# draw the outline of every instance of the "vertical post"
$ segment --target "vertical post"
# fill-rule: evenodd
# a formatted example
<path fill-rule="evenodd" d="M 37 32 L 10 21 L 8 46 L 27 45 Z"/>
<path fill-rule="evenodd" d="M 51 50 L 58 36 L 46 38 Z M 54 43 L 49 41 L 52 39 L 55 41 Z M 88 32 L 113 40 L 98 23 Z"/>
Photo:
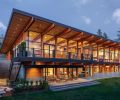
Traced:
<path fill-rule="evenodd" d="M 46 66 L 45 68 L 45 82 L 46 80 Z"/>
<path fill-rule="evenodd" d="M 32 48 L 33 52 L 32 56 L 33 55 L 34 58 L 35 56 L 34 48 Z"/>
<path fill-rule="evenodd" d="M 47 77 L 48 75 L 48 67 L 47 69 Z"/>
<path fill-rule="evenodd" d="M 50 57 L 50 44 L 49 46 L 49 59 Z"/>
<path fill-rule="evenodd" d="M 76 66 L 76 78 L 78 75 L 78 68 Z"/>
<path fill-rule="evenodd" d="M 105 62 L 105 48 L 103 48 L 103 62 Z"/>
<path fill-rule="evenodd" d="M 55 76 L 55 68 L 53 68 L 53 76 Z"/>
<path fill-rule="evenodd" d="M 69 51 L 69 40 L 67 40 L 67 50 L 68 60 L 70 55 L 68 54 L 70 54 Z"/>
<path fill-rule="evenodd" d="M 41 57 L 45 58 L 45 54 L 44 43 L 42 48 L 43 56 Z"/>
<path fill-rule="evenodd" d="M 72 69 L 72 79 L 73 77 L 73 67 Z"/>
<path fill-rule="evenodd" d="M 90 60 L 93 60 L 93 47 L 90 43 L 90 51 L 91 55 L 90 53 L 91 57 L 90 55 Z"/>
<path fill-rule="evenodd" d="M 55 47 L 54 54 L 54 58 L 58 57 L 57 56 L 57 37 L 55 37 Z"/>
<path fill-rule="evenodd" d="M 30 42 L 29 37 L 29 30 L 27 36 L 28 34 L 28 52 L 29 50 L 29 40 Z"/>
<path fill-rule="evenodd" d="M 110 46 L 109 49 L 109 62 L 111 62 L 110 53 L 111 55 L 110 50 Z"/>
<path fill-rule="evenodd" d="M 69 40 L 67 40 L 67 53 L 70 51 L 68 50 L 69 48 Z"/>
<path fill-rule="evenodd" d="M 78 56 L 79 58 L 78 51 L 78 46 L 79 42 L 77 40 L 77 47 L 76 48 L 77 52 L 76 50 L 77 54 L 77 59 L 79 59 Z"/>
<path fill-rule="evenodd" d="M 120 49 L 118 49 L 118 63 L 120 63 Z"/>
<path fill-rule="evenodd" d="M 81 41 L 81 60 L 85 59 L 84 58 L 84 57 L 83 54 L 84 56 L 83 51 L 83 41 Z"/>
<path fill-rule="evenodd" d="M 97 61 L 99 61 L 99 46 L 97 44 Z"/>
<path fill-rule="evenodd" d="M 41 57 L 43 57 L 44 50 L 43 49 L 43 35 L 41 33 Z"/>
<path fill-rule="evenodd" d="M 113 60 L 115 63 L 115 47 L 114 50 L 114 60 Z"/>

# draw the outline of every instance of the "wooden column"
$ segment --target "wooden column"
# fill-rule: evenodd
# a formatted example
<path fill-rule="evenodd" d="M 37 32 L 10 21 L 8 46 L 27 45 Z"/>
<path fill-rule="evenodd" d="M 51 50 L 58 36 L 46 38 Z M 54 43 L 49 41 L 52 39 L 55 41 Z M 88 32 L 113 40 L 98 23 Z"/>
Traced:
<path fill-rule="evenodd" d="M 44 55 L 44 51 L 43 48 L 44 50 L 43 43 L 43 35 L 41 33 L 41 54 L 42 58 Z"/>
<path fill-rule="evenodd" d="M 99 46 L 97 44 L 97 61 L 99 61 Z"/>
<path fill-rule="evenodd" d="M 67 40 L 67 53 L 70 51 L 68 50 L 69 48 L 69 40 Z"/>
<path fill-rule="evenodd" d="M 90 44 L 89 43 L 90 49 L 91 58 L 89 59 L 93 60 L 93 46 Z"/>
<path fill-rule="evenodd" d="M 92 77 L 94 74 L 94 65 L 92 65 Z"/>
<path fill-rule="evenodd" d="M 57 56 L 57 37 L 55 37 L 55 53 L 54 51 L 55 55 L 55 59 Z"/>
<path fill-rule="evenodd" d="M 29 50 L 29 40 L 30 42 L 29 37 L 29 30 L 27 34 L 28 38 L 28 52 Z"/>
<path fill-rule="evenodd" d="M 85 64 L 85 77 L 89 76 L 87 74 L 87 66 Z"/>
<path fill-rule="evenodd" d="M 115 47 L 114 49 L 114 63 L 115 61 Z"/>
<path fill-rule="evenodd" d="M 45 69 L 45 82 L 46 80 L 46 67 Z"/>
<path fill-rule="evenodd" d="M 77 53 L 77 60 L 79 56 L 78 55 L 78 46 L 79 42 L 77 41 L 76 53 Z"/>
<path fill-rule="evenodd" d="M 78 68 L 76 66 L 76 78 L 78 75 Z"/>
<path fill-rule="evenodd" d="M 110 55 L 110 47 L 109 49 L 109 62 L 111 62 L 111 61 L 110 58 L 111 60 Z"/>
<path fill-rule="evenodd" d="M 120 64 L 120 49 L 118 49 L 118 61 Z"/>
<path fill-rule="evenodd" d="M 81 59 L 85 59 L 83 57 L 83 41 L 81 41 Z"/>
<path fill-rule="evenodd" d="M 105 63 L 105 48 L 103 48 L 103 59 Z"/>

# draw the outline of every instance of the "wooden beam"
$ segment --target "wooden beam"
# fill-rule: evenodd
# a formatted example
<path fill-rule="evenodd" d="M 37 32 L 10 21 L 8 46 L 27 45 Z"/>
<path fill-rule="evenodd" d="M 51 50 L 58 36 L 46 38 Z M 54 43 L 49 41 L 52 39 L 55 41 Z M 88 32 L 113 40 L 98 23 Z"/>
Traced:
<path fill-rule="evenodd" d="M 44 35 L 50 31 L 55 27 L 55 23 L 54 25 L 53 23 L 48 27 L 40 34 L 35 38 L 32 40 L 35 41 L 41 37 L 41 34 Z"/>
<path fill-rule="evenodd" d="M 64 43 L 68 40 L 65 40 L 61 41 L 58 43 L 56 44 L 58 45 L 62 43 Z"/>
<path fill-rule="evenodd" d="M 31 18 L 27 26 L 25 27 L 24 32 L 26 32 L 34 22 L 35 21 L 34 18 Z"/>
<path fill-rule="evenodd" d="M 97 39 L 90 40 L 90 42 L 88 39 L 89 43 L 96 43 L 94 42 L 99 40 L 101 39 L 96 37 Z"/>
<path fill-rule="evenodd" d="M 22 36 L 24 32 L 26 32 L 33 23 L 34 22 L 34 18 L 32 16 L 30 19 L 24 27 L 20 32 L 16 39 L 14 41 L 11 45 L 9 45 L 10 48 L 9 51 L 15 43 L 18 39 L 18 38 Z"/>
<path fill-rule="evenodd" d="M 72 31 L 70 30 L 72 29 L 68 28 L 64 30 L 56 35 L 56 37 L 59 37 L 63 35 L 64 34 L 66 34 Z"/>
<path fill-rule="evenodd" d="M 116 45 L 119 45 L 115 43 L 112 44 L 107 47 L 112 47 Z"/>
<path fill-rule="evenodd" d="M 77 38 L 79 35 L 79 37 L 83 36 L 83 32 L 79 33 L 78 33 L 74 35 L 73 35 L 67 39 L 69 40 Z M 80 36 L 80 34 L 81 34 L 81 35 Z"/>
<path fill-rule="evenodd" d="M 111 44 L 111 41 L 107 41 L 101 45 L 105 46 L 103 45 L 107 45 Z"/>
<path fill-rule="evenodd" d="M 66 34 L 72 31 L 70 30 L 72 29 L 66 29 L 62 31 L 63 32 L 58 33 L 53 37 L 50 39 L 46 41 L 46 43 L 55 39 L 55 36 L 57 38 L 64 34 Z"/>
<path fill-rule="evenodd" d="M 78 42 L 83 41 L 84 41 L 88 38 L 92 36 L 90 35 L 86 36 L 85 36 L 78 40 Z"/>
<path fill-rule="evenodd" d="M 96 42 L 95 40 L 96 45 L 97 44 L 103 45 L 101 44 L 106 42 L 106 40 L 101 40 Z"/>
<path fill-rule="evenodd" d="M 114 48 L 120 48 L 120 44 L 115 44 L 117 45 L 113 45 Z"/>

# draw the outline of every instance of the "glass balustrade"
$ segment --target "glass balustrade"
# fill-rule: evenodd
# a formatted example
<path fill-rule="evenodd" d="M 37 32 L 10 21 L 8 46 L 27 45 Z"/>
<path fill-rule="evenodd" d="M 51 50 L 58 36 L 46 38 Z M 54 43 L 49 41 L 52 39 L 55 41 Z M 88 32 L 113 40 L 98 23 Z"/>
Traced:
<path fill-rule="evenodd" d="M 84 60 L 92 60 L 100 62 L 113 62 L 118 63 L 119 61 L 119 57 L 118 55 L 120 54 L 115 54 L 115 58 L 112 56 L 110 60 L 109 57 L 105 57 L 104 57 L 103 53 L 102 55 L 98 55 L 98 58 L 97 55 L 93 53 L 94 54 L 85 54 L 87 53 L 81 54 L 79 52 L 79 54 L 75 52 L 70 52 L 58 50 L 55 51 L 54 49 L 54 45 L 46 44 L 45 43 L 44 49 L 41 49 L 41 44 L 42 43 L 38 42 L 29 41 L 29 48 L 28 45 L 28 41 L 26 41 L 26 45 L 24 49 L 22 46 L 22 48 L 18 46 L 15 48 L 13 50 L 14 57 L 35 57 L 48 58 L 52 58 L 65 59 L 69 59 Z M 105 55 L 106 56 L 106 52 Z M 114 54 L 110 54 L 112 55 Z"/>

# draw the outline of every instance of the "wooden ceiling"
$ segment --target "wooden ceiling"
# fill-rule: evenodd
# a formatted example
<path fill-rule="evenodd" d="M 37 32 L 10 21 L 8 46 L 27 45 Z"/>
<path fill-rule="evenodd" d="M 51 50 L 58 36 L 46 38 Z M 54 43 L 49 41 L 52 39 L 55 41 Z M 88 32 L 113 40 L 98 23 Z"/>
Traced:
<path fill-rule="evenodd" d="M 91 44 L 94 43 L 95 43 L 99 45 L 114 47 L 120 47 L 120 43 L 107 39 L 105 39 L 102 37 L 100 37 L 91 33 L 86 32 L 69 26 L 53 21 L 37 16 L 31 14 L 18 10 L 14 9 L 8 27 L 3 43 L 1 50 L 2 53 L 4 53 L 8 52 L 13 45 L 16 40 L 23 32 L 28 30 L 31 31 L 36 32 L 41 34 L 35 39 L 38 39 L 41 35 L 50 35 L 56 37 L 64 38 L 64 39 L 76 41 L 80 42 L 82 41 L 86 41 Z M 49 41 L 48 39 L 47 41 Z"/>

